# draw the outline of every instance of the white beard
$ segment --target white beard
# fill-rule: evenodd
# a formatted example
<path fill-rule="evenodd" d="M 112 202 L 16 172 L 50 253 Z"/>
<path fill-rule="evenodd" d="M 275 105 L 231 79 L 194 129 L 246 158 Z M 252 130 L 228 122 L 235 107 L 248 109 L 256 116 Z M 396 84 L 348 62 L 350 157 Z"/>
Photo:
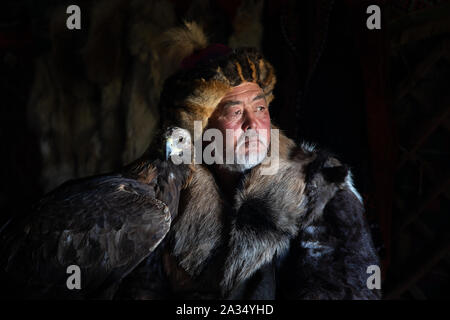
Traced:
<path fill-rule="evenodd" d="M 227 170 L 235 172 L 243 172 L 256 166 L 260 164 L 266 158 L 268 150 L 267 141 L 256 135 L 253 137 L 258 139 L 253 141 L 249 142 L 249 147 L 253 145 L 256 147 L 249 148 L 247 154 L 245 151 L 245 138 L 243 134 L 237 142 L 234 154 L 234 163 L 230 163 L 218 164 L 218 166 Z"/>

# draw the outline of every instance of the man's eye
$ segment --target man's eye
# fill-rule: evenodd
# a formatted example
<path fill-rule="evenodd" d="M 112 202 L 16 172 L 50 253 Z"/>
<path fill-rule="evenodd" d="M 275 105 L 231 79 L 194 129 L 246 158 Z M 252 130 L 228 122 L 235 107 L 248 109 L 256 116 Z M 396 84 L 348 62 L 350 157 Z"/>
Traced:
<path fill-rule="evenodd" d="M 241 114 L 241 110 L 238 110 L 234 112 L 234 115 L 240 115 Z"/>
<path fill-rule="evenodd" d="M 265 107 L 263 106 L 258 106 L 257 109 L 259 111 L 264 111 Z"/>

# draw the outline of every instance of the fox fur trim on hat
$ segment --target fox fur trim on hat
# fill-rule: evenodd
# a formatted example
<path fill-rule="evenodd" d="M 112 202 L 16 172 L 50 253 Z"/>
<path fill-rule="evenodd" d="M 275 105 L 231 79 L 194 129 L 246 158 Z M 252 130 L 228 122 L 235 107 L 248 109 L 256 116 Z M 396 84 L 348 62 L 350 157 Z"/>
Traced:
<path fill-rule="evenodd" d="M 208 119 L 211 115 L 220 101 L 231 88 L 246 82 L 252 82 L 258 84 L 266 96 L 266 100 L 268 104 L 273 100 L 273 90 L 276 80 L 274 69 L 270 63 L 254 48 L 237 48 L 221 56 L 203 60 L 197 63 L 192 69 L 180 69 L 165 81 L 159 104 L 162 117 L 163 125 L 175 125 L 187 129 L 193 134 L 194 120 L 202 121 L 202 129 L 206 126 Z M 183 59 L 182 55 L 191 55 L 207 47 L 206 37 L 196 23 L 185 23 L 184 27 L 169 30 L 166 34 L 167 39 L 162 41 L 167 44 L 167 52 L 174 55 L 174 63 L 179 63 Z M 181 53 L 176 56 L 173 52 Z"/>

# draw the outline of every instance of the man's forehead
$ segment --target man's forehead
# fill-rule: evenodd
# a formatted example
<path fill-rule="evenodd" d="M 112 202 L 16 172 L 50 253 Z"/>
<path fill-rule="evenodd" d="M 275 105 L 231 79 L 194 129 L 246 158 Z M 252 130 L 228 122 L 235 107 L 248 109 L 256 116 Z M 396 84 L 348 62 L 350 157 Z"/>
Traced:
<path fill-rule="evenodd" d="M 256 95 L 261 95 L 263 92 L 261 88 L 257 83 L 249 82 L 244 82 L 238 86 L 231 88 L 225 95 L 222 99 L 222 101 L 235 100 L 236 100 L 241 97 L 244 98 L 252 97 Z"/>

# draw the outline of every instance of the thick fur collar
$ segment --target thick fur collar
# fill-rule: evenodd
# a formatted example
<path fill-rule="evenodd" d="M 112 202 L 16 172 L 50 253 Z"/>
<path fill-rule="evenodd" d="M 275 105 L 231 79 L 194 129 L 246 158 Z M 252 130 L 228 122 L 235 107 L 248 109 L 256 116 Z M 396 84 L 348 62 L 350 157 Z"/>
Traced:
<path fill-rule="evenodd" d="M 320 215 L 325 205 L 347 181 L 347 170 L 335 159 L 317 152 L 312 148 L 305 145 L 298 147 L 289 139 L 280 133 L 280 158 L 278 174 L 272 175 L 261 175 L 259 165 L 245 175 L 232 203 L 226 203 L 221 196 L 219 188 L 213 175 L 209 169 L 200 165 L 196 168 L 192 180 L 183 194 L 178 218 L 173 223 L 170 234 L 171 252 L 182 269 L 194 279 L 200 275 L 208 265 L 211 258 L 219 248 L 227 248 L 227 253 L 223 264 L 222 277 L 220 284 L 221 294 L 225 297 L 241 283 L 253 275 L 256 270 L 272 260 L 275 255 L 283 255 L 289 247 L 290 240 L 296 236 L 299 230 L 305 228 Z"/>

